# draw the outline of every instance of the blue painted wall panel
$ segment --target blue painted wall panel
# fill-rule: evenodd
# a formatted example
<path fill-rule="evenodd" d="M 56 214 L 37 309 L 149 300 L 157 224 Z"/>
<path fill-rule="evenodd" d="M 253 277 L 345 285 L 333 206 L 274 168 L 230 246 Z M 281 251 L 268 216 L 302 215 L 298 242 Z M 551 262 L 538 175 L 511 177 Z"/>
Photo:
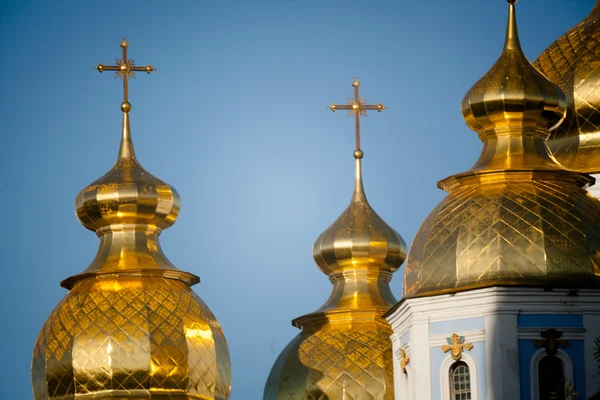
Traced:
<path fill-rule="evenodd" d="M 574 314 L 520 314 L 518 317 L 518 327 L 546 327 L 550 328 L 569 327 L 583 327 L 583 319 L 582 315 Z"/>
<path fill-rule="evenodd" d="M 521 386 L 521 400 L 536 400 L 531 398 L 531 360 L 533 356 L 539 349 L 533 345 L 534 340 L 519 340 L 519 358 Z M 569 347 L 560 347 L 570 358 L 573 364 L 573 374 L 576 391 L 580 394 L 580 399 L 586 399 L 584 352 L 584 344 L 582 340 L 571 340 Z"/>

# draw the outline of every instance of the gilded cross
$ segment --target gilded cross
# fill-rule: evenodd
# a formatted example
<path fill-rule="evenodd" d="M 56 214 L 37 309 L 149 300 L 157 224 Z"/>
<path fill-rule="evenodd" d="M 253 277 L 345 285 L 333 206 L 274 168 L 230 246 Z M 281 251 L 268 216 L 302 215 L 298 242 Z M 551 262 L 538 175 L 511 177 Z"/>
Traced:
<path fill-rule="evenodd" d="M 557 353 L 558 347 L 566 347 L 570 344 L 568 340 L 560 339 L 562 336 L 562 332 L 558 331 L 553 328 L 541 332 L 541 335 L 544 340 L 534 340 L 534 346 L 539 348 L 544 347 L 548 355 L 553 355 Z"/>
<path fill-rule="evenodd" d="M 365 99 L 360 99 L 359 92 L 360 83 L 356 77 L 352 85 L 354 89 L 354 98 L 348 98 L 348 105 L 340 105 L 333 103 L 329 108 L 334 112 L 338 110 L 348 110 L 350 116 L 355 115 L 356 139 L 356 145 L 355 158 L 362 159 L 362 151 L 360 147 L 360 116 L 367 116 L 366 110 L 376 110 L 380 112 L 387 108 L 383 104 L 371 105 L 365 104 Z"/>
<path fill-rule="evenodd" d="M 129 45 L 125 38 L 120 45 L 122 49 L 122 59 L 116 59 L 116 66 L 107 66 L 100 64 L 95 67 L 100 73 L 107 71 L 116 71 L 116 77 L 123 77 L 123 94 L 124 100 L 120 108 L 125 112 L 130 112 L 131 106 L 128 100 L 128 78 L 134 78 L 134 72 L 138 71 L 139 72 L 143 71 L 149 74 L 157 69 L 148 64 L 146 67 L 134 66 L 134 59 L 128 59 L 127 49 Z"/>
<path fill-rule="evenodd" d="M 448 345 L 442 345 L 442 351 L 445 352 L 451 351 L 451 355 L 453 359 L 457 361 L 461 359 L 463 350 L 468 350 L 470 351 L 473 347 L 472 343 L 465 343 L 465 337 L 457 334 L 453 333 L 450 337 L 446 338 Z"/>
<path fill-rule="evenodd" d="M 410 360 L 410 355 L 409 357 L 404 349 L 399 349 L 400 361 L 400 365 L 404 374 L 407 374 L 407 365 L 409 364 Z"/>

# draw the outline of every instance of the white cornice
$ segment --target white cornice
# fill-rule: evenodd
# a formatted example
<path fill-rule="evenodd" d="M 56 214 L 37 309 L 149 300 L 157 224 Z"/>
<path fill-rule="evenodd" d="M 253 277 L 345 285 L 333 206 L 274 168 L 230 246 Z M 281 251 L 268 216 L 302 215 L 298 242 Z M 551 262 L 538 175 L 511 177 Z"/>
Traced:
<path fill-rule="evenodd" d="M 544 314 L 600 314 L 600 290 L 581 289 L 574 295 L 567 289 L 556 289 L 552 291 L 545 291 L 539 288 L 509 287 L 492 287 L 444 295 L 409 299 L 405 299 L 400 305 L 387 319 L 395 333 L 401 335 L 414 325 L 421 323 L 437 322 L 498 314 L 525 314 L 529 313 Z"/>

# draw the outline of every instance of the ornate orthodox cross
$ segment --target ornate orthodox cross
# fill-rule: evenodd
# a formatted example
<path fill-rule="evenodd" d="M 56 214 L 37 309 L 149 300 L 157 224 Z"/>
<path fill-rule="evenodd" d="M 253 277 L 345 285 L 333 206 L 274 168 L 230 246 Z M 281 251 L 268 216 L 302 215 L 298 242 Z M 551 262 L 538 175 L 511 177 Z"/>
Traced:
<path fill-rule="evenodd" d="M 465 337 L 457 334 L 453 333 L 450 337 L 446 338 L 448 345 L 442 345 L 442 351 L 445 352 L 451 351 L 451 356 L 456 362 L 462 358 L 462 353 L 464 349 L 470 351 L 473 347 L 472 343 L 465 343 Z"/>
<path fill-rule="evenodd" d="M 123 77 L 123 94 L 124 100 L 120 108 L 125 112 L 130 112 L 131 106 L 128 100 L 128 78 L 134 78 L 134 71 L 143 71 L 149 74 L 154 71 L 156 71 L 156 69 L 150 65 L 143 67 L 134 66 L 134 60 L 129 60 L 127 54 L 128 42 L 124 38 L 120 45 L 122 49 L 122 59 L 116 59 L 116 66 L 107 66 L 100 64 L 95 67 L 100 73 L 107 71 L 116 71 L 116 77 Z"/>
<path fill-rule="evenodd" d="M 404 374 L 407 374 L 407 365 L 409 364 L 410 360 L 410 355 L 409 357 L 404 349 L 399 349 L 400 363 L 400 365 Z"/>
<path fill-rule="evenodd" d="M 354 99 L 348 98 L 348 105 L 338 105 L 335 103 L 328 107 L 334 112 L 340 110 L 348 110 L 350 116 L 355 115 L 356 137 L 356 145 L 355 158 L 362 159 L 362 151 L 360 147 L 360 116 L 367 116 L 366 110 L 376 110 L 380 112 L 387 108 L 382 104 L 372 105 L 364 104 L 366 99 L 360 99 L 359 94 L 359 89 L 360 83 L 356 77 L 352 85 L 354 88 Z"/>
<path fill-rule="evenodd" d="M 538 348 L 544 347 L 548 355 L 555 355 L 559 347 L 566 347 L 570 344 L 568 340 L 560 339 L 562 336 L 562 332 L 558 331 L 553 328 L 541 332 L 541 335 L 544 340 L 534 340 L 534 346 Z"/>

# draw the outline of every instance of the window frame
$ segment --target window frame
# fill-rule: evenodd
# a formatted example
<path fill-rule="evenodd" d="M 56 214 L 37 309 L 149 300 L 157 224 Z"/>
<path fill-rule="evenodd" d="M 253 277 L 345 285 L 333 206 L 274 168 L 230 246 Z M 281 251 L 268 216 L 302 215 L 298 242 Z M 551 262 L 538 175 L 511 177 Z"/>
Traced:
<path fill-rule="evenodd" d="M 460 360 L 455 360 L 449 355 L 446 356 L 441 365 L 440 370 L 440 380 L 441 400 L 451 400 L 450 379 L 452 366 L 457 362 L 463 361 L 469 369 L 471 392 L 471 400 L 478 400 L 478 383 L 476 363 L 472 357 L 464 351 Z"/>

